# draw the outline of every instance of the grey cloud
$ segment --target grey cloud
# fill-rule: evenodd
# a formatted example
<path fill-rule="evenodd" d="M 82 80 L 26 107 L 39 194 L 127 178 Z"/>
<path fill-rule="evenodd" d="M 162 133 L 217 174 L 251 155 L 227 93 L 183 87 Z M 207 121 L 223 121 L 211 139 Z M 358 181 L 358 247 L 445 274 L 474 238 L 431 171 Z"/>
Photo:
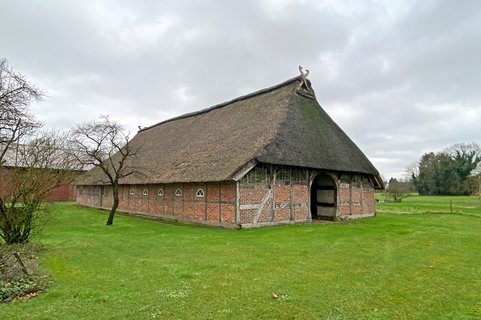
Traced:
<path fill-rule="evenodd" d="M 176 115 L 207 107 L 282 81 L 297 74 L 297 65 L 301 64 L 311 70 L 311 79 L 321 104 L 371 159 L 385 177 L 402 174 L 406 166 L 428 151 L 436 151 L 457 142 L 481 141 L 481 132 L 477 125 L 481 120 L 481 66 L 478 62 L 481 51 L 481 4 L 477 1 L 464 1 L 462 5 L 451 1 L 354 1 L 348 2 L 284 1 L 280 2 L 262 1 L 91 1 L 67 1 L 5 1 L 2 5 L 0 24 L 1 52 L 17 70 L 22 72 L 50 93 L 50 99 L 33 109 L 48 126 L 63 127 L 104 114 L 109 114 L 135 131 L 138 125 L 146 126 Z"/>

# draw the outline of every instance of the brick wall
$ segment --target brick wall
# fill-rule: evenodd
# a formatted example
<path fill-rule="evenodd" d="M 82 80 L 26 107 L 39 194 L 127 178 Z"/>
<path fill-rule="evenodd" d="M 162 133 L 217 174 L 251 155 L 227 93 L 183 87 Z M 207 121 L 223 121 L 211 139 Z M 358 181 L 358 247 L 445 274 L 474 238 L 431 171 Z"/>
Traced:
<path fill-rule="evenodd" d="M 130 185 L 119 186 L 119 211 L 129 212 L 149 216 L 216 225 L 250 227 L 288 223 L 302 223 L 311 221 L 309 185 L 316 175 L 316 171 L 311 173 L 306 169 L 289 168 L 272 166 L 255 168 L 239 181 L 239 196 L 238 221 L 236 220 L 237 182 L 186 183 L 151 185 Z M 372 184 L 367 178 L 360 175 L 345 174 L 341 175 L 332 174 L 337 190 L 336 219 L 363 217 L 375 215 L 374 190 Z M 111 187 L 87 186 L 78 188 L 77 199 L 78 204 L 109 209 L 112 204 Z"/>
<path fill-rule="evenodd" d="M 236 182 L 211 182 L 209 183 L 190 183 L 147 185 L 123 185 L 119 187 L 119 211 L 127 212 L 155 217 L 217 225 L 222 224 L 227 226 L 235 224 Z M 77 203 L 83 205 L 109 209 L 112 205 L 112 189 L 108 186 L 78 186 Z"/>
<path fill-rule="evenodd" d="M 350 175 L 346 174 L 340 176 L 339 183 L 339 190 L 338 192 L 339 196 L 338 217 L 343 218 L 354 218 L 366 216 L 371 216 L 375 215 L 375 204 L 374 189 L 370 180 L 366 177 L 361 175 L 352 174 Z"/>
<path fill-rule="evenodd" d="M 240 224 L 244 227 L 250 227 L 264 225 L 283 223 L 298 223 L 310 221 L 309 202 L 308 174 L 307 169 L 300 169 L 285 167 L 263 167 L 261 166 L 250 171 L 239 183 L 239 206 Z"/>
<path fill-rule="evenodd" d="M 53 189 L 50 194 L 47 198 L 48 201 L 73 201 L 75 200 L 76 192 L 76 188 L 74 185 L 66 184 L 65 184 L 60 186 Z"/>
<path fill-rule="evenodd" d="M 67 182 L 53 189 L 47 197 L 45 201 L 74 201 L 77 191 L 75 186 L 70 184 Z M 12 179 L 16 169 L 13 167 L 2 167 L 0 171 L 0 196 L 7 197 L 10 191 L 11 185 L 10 179 Z"/>

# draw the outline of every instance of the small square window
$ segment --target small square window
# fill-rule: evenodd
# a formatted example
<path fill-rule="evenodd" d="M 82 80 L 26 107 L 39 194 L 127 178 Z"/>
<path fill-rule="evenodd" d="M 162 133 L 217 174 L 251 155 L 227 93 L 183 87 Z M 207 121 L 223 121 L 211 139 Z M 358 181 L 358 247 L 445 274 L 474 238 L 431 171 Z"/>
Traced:
<path fill-rule="evenodd" d="M 182 196 L 182 190 L 179 188 L 178 187 L 175 191 L 175 196 L 180 196 L 178 197 Z"/>
<path fill-rule="evenodd" d="M 148 195 L 148 189 L 144 189 L 143 191 L 143 195 L 146 196 Z"/>
<path fill-rule="evenodd" d="M 158 190 L 157 195 L 159 196 L 163 196 L 164 194 L 163 188 L 161 186 Z"/>
<path fill-rule="evenodd" d="M 205 193 L 203 188 L 198 188 L 196 192 L 196 197 L 203 197 L 201 198 L 205 197 Z"/>

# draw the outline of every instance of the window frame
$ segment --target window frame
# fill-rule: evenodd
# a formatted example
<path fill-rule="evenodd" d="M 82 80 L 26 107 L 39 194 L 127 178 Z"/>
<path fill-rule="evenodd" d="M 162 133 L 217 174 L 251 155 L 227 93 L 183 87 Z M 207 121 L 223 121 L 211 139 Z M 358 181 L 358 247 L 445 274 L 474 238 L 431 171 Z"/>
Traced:
<path fill-rule="evenodd" d="M 159 187 L 157 190 L 157 196 L 164 196 L 164 192 L 163 187 Z"/>
<path fill-rule="evenodd" d="M 205 192 L 204 188 L 200 187 L 198 187 L 196 191 L 195 196 L 197 198 L 205 198 Z M 200 194 L 201 192 L 201 196 Z"/>
<path fill-rule="evenodd" d="M 181 197 L 183 193 L 181 189 L 182 188 L 176 188 L 174 194 L 175 196 L 180 197 Z"/>

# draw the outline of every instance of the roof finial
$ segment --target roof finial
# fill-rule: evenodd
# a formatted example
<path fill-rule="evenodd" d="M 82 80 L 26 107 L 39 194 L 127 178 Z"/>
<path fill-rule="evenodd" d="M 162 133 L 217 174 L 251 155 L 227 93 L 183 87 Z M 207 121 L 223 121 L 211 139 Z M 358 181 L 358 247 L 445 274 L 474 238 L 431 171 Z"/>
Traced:
<path fill-rule="evenodd" d="M 303 82 L 301 85 L 302 87 L 302 85 L 307 89 L 309 88 L 307 80 L 307 76 L 309 75 L 309 71 L 307 68 L 304 73 L 303 69 L 304 70 L 302 66 L 300 65 L 299 64 L 299 69 Z"/>
<path fill-rule="evenodd" d="M 309 70 L 307 69 L 303 69 L 302 65 L 299 65 L 300 77 L 296 78 L 300 80 L 300 83 L 297 89 L 296 88 L 296 93 L 304 97 L 315 99 L 315 94 L 311 86 L 310 80 L 306 79 L 309 74 Z"/>

